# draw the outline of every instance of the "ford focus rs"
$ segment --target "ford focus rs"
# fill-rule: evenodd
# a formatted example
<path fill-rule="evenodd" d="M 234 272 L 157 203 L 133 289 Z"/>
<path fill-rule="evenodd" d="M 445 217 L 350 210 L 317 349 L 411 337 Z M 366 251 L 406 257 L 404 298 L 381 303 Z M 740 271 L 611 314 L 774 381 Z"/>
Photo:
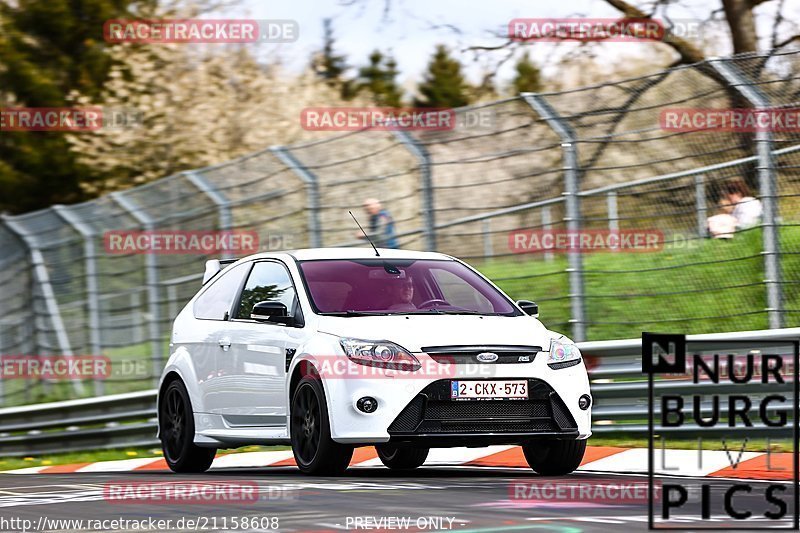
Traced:
<path fill-rule="evenodd" d="M 233 262 L 207 261 L 203 286 L 174 320 L 169 359 L 161 377 L 158 398 L 159 436 L 168 465 L 175 472 L 200 472 L 210 467 L 217 449 L 254 445 L 290 444 L 298 467 L 309 474 L 338 474 L 347 468 L 355 447 L 374 445 L 382 462 L 391 469 L 411 469 L 423 464 L 431 447 L 520 445 L 531 468 L 544 475 L 564 475 L 579 466 L 590 430 L 591 399 L 587 374 L 579 349 L 567 338 L 544 327 L 538 319 L 538 307 L 531 301 L 513 301 L 480 273 L 456 258 L 436 253 L 342 248 L 256 254 Z"/>

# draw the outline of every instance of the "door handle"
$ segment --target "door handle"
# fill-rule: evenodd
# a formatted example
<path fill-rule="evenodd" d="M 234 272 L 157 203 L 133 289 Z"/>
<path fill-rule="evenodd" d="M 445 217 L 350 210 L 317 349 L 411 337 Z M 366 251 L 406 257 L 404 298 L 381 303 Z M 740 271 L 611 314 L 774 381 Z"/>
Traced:
<path fill-rule="evenodd" d="M 231 341 L 230 338 L 224 337 L 226 338 L 221 338 L 218 343 L 219 345 L 223 350 L 224 351 L 228 351 L 231 345 Z"/>

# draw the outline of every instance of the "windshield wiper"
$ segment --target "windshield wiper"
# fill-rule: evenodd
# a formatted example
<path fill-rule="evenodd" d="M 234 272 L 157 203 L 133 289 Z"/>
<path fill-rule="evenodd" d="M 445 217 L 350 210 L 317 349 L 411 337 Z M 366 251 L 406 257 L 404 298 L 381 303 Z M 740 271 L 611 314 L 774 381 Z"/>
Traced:
<path fill-rule="evenodd" d="M 435 308 L 429 308 L 431 309 L 386 312 L 387 311 L 363 311 L 349 310 L 342 312 L 338 312 L 326 313 L 327 316 L 341 316 L 348 317 L 371 316 L 386 316 L 409 315 L 429 315 L 433 314 L 448 315 L 475 315 L 494 316 L 497 314 L 489 313 L 485 313 L 464 309 L 455 309 L 451 310 Z"/>
<path fill-rule="evenodd" d="M 379 311 L 364 311 L 348 310 L 343 312 L 326 313 L 330 316 L 351 316 L 355 317 L 360 316 L 384 316 L 392 314 L 390 313 Z"/>
<path fill-rule="evenodd" d="M 414 315 L 421 314 L 440 314 L 463 315 L 480 315 L 485 314 L 480 312 L 464 309 L 449 309 L 431 308 L 429 309 L 420 310 L 412 311 L 405 311 L 397 314 L 410 314 Z"/>

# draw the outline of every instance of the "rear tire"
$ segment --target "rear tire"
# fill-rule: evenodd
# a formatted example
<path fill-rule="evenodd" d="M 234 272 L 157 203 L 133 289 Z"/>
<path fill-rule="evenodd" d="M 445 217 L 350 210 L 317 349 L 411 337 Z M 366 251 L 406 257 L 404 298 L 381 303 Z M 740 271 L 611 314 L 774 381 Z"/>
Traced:
<path fill-rule="evenodd" d="M 334 442 L 331 437 L 328 413 L 324 392 L 319 377 L 305 376 L 299 383 L 292 397 L 290 424 L 290 436 L 293 454 L 297 465 L 303 473 L 315 475 L 341 475 L 347 468 L 353 455 L 354 447 Z"/>
<path fill-rule="evenodd" d="M 425 461 L 429 452 L 429 448 L 411 447 L 400 447 L 390 444 L 383 444 L 381 445 L 376 445 L 378 456 L 382 463 L 387 467 L 394 470 L 407 470 L 414 469 L 422 465 Z"/>
<path fill-rule="evenodd" d="M 569 474 L 579 467 L 586 448 L 586 440 L 564 440 L 550 439 L 531 442 L 522 446 L 524 455 L 530 467 L 539 474 L 550 476 L 560 476 Z"/>
<path fill-rule="evenodd" d="M 208 470 L 215 456 L 216 449 L 199 447 L 194 444 L 195 429 L 192 408 L 188 393 L 182 381 L 176 379 L 166 387 L 160 400 L 159 413 L 160 436 L 164 457 L 169 468 L 175 473 L 199 473 Z"/>

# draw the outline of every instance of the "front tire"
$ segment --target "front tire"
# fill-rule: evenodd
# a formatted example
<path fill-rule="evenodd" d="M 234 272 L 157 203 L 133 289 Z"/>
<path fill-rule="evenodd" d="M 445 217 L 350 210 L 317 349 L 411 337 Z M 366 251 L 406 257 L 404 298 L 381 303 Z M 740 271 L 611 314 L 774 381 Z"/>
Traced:
<path fill-rule="evenodd" d="M 337 443 L 332 440 L 327 407 L 324 393 L 319 377 L 305 376 L 299 383 L 292 397 L 290 425 L 290 436 L 293 454 L 298 467 L 303 473 L 315 475 L 340 475 L 347 469 L 354 451 L 353 447 Z"/>
<path fill-rule="evenodd" d="M 159 410 L 160 437 L 164 456 L 167 464 L 172 471 L 178 473 L 197 473 L 206 471 L 212 463 L 217 449 L 199 447 L 194 444 L 195 429 L 192 408 L 188 393 L 182 381 L 176 379 L 167 386 L 160 401 Z"/>
<path fill-rule="evenodd" d="M 387 467 L 394 470 L 409 470 L 414 469 L 422 465 L 425 461 L 429 452 L 429 448 L 409 447 L 400 447 L 390 444 L 384 444 L 376 446 L 378 456 L 382 463 Z"/>
<path fill-rule="evenodd" d="M 550 439 L 531 442 L 522 446 L 524 455 L 530 467 L 539 474 L 550 476 L 561 476 L 571 473 L 580 466 L 586 447 L 586 440 L 565 440 Z"/>

